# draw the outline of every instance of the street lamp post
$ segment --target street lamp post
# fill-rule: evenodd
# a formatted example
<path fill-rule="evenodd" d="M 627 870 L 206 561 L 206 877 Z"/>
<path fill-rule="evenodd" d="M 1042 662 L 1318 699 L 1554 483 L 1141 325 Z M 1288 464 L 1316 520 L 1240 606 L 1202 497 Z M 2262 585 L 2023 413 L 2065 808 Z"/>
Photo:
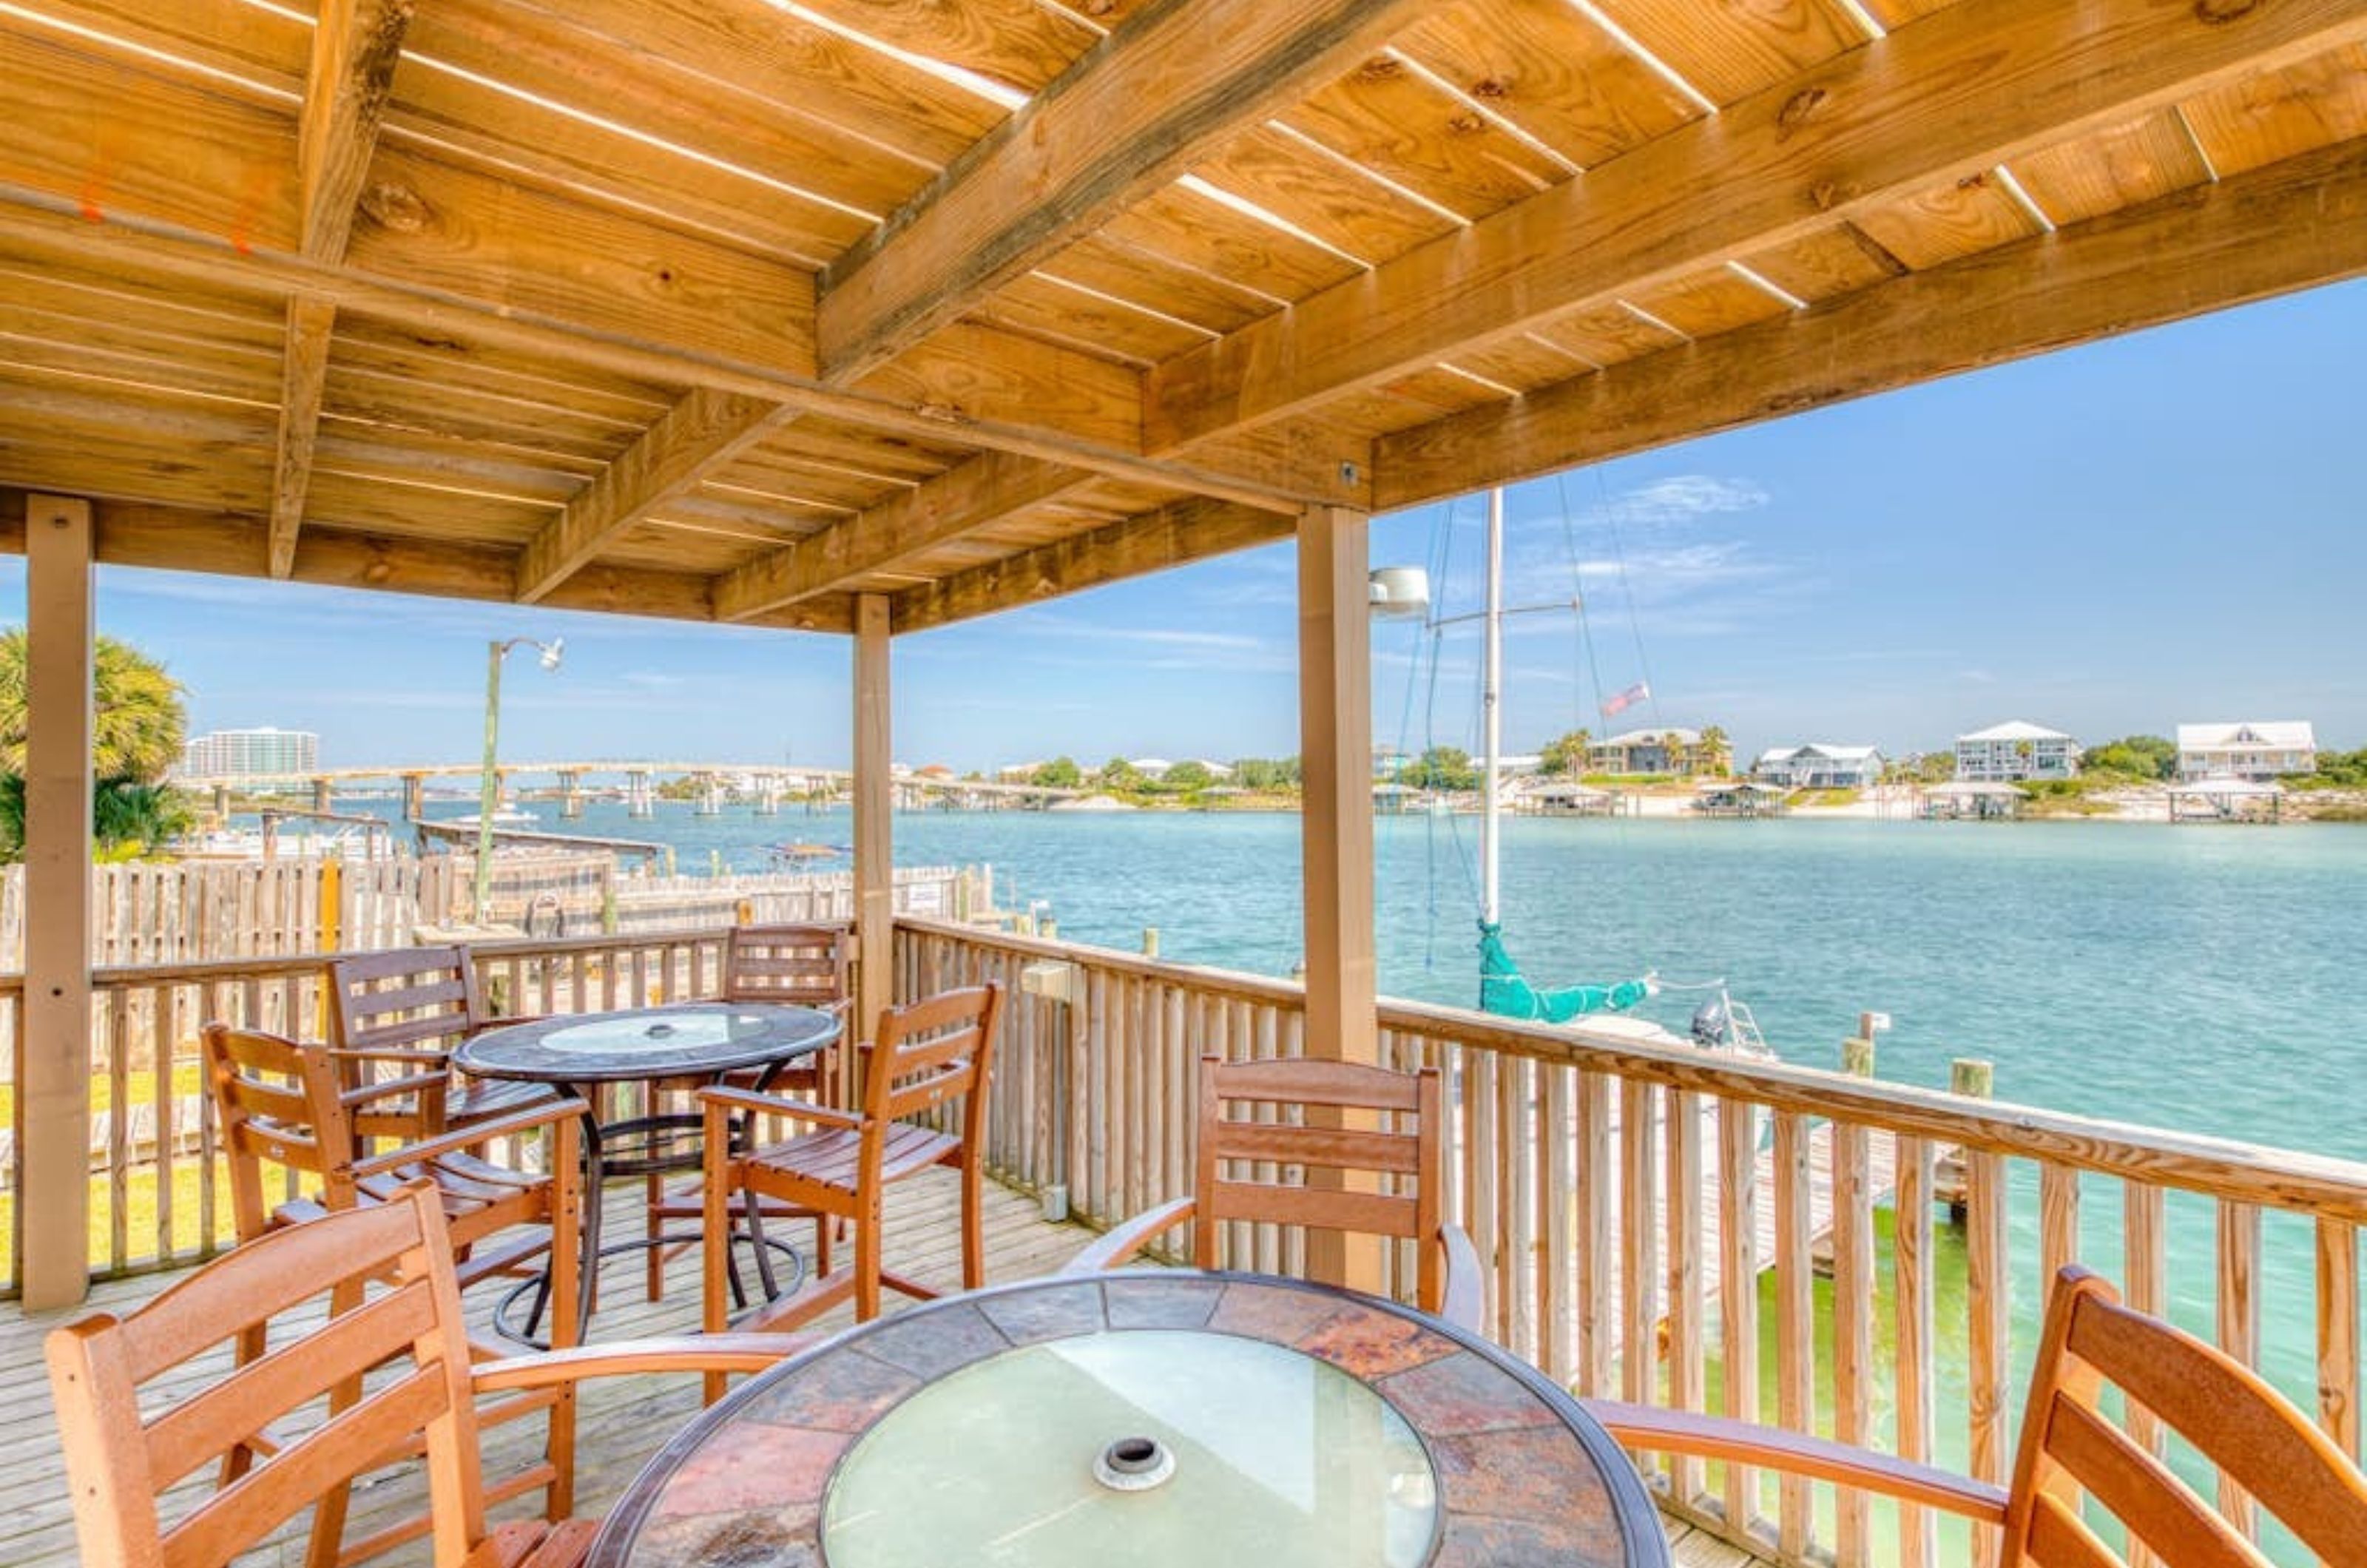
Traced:
<path fill-rule="evenodd" d="M 520 646 L 531 646 L 538 651 L 540 665 L 548 671 L 559 668 L 563 649 L 563 638 L 555 638 L 548 644 L 526 637 L 490 642 L 478 840 L 475 863 L 473 920 L 480 927 L 489 921 L 493 821 L 499 807 L 500 783 L 497 763 L 500 683 L 504 660 L 508 652 Z"/>

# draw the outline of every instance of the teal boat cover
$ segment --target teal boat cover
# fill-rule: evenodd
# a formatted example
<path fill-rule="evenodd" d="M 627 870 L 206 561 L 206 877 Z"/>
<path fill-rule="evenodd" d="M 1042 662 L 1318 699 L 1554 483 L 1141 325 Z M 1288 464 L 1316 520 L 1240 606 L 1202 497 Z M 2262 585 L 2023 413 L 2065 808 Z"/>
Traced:
<path fill-rule="evenodd" d="M 1493 1015 L 1560 1023 L 1587 1013 L 1623 1010 L 1634 1007 L 1653 994 L 1651 983 L 1644 978 L 1606 985 L 1580 985 L 1542 991 L 1526 981 L 1502 943 L 1499 923 L 1479 922 L 1481 964 L 1480 1010 Z"/>

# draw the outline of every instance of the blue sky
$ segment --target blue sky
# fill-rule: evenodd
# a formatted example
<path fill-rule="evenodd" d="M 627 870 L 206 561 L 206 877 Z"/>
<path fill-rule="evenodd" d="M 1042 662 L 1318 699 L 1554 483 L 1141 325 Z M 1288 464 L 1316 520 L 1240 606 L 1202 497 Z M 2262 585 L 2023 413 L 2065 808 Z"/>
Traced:
<path fill-rule="evenodd" d="M 1527 750 L 1572 727 L 1722 723 L 1742 751 L 1803 739 L 1875 743 L 1896 755 L 2010 716 L 2034 719 L 2093 739 L 2205 718 L 2313 718 L 2324 745 L 2367 746 L 2367 465 L 2361 452 L 2367 283 L 2352 283 L 1699 441 L 1522 487 L 1509 502 L 1509 603 L 1585 602 L 1588 614 L 1519 616 L 1508 632 L 1507 746 Z M 565 636 L 569 658 L 557 674 L 513 659 L 504 682 L 504 754 L 843 762 L 847 753 L 848 649 L 844 640 L 112 569 L 99 574 L 100 626 L 163 659 L 188 689 L 193 730 L 268 724 L 317 730 L 330 765 L 468 760 L 478 747 L 487 638 Z M 1297 750 L 1292 555 L 1285 545 L 897 641 L 897 756 L 966 769 L 1054 755 L 1274 756 Z M 1473 744 L 1476 632 L 1445 632 L 1434 677 L 1420 627 L 1376 626 L 1375 737 L 1382 745 Z M 1477 607 L 1479 501 L 1376 520 L 1374 563 L 1447 561 L 1433 589 L 1445 615 Z M 22 560 L 0 559 L 0 620 L 23 617 Z M 1596 705 L 1642 679 L 1653 698 L 1606 724 Z"/>

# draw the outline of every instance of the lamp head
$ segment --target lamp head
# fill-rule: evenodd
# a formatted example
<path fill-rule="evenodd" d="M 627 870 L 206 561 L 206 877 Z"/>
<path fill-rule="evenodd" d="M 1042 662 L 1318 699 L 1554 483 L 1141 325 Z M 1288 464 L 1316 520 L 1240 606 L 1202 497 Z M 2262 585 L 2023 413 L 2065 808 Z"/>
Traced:
<path fill-rule="evenodd" d="M 1427 615 L 1431 603 L 1426 570 L 1415 566 L 1390 566 L 1373 570 L 1368 576 L 1368 605 L 1375 618 L 1398 619 L 1420 618 Z"/>
<path fill-rule="evenodd" d="M 541 667 L 547 671 L 556 671 L 561 665 L 563 649 L 563 638 L 555 638 L 548 644 L 538 644 Z"/>

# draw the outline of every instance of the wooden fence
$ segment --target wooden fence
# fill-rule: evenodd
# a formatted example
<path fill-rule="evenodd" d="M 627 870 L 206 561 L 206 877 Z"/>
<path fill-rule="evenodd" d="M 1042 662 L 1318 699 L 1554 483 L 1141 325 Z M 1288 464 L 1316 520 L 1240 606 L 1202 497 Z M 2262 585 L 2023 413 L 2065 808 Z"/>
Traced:
<path fill-rule="evenodd" d="M 342 860 L 335 857 L 241 862 L 163 862 L 93 867 L 93 963 L 112 967 L 317 953 L 410 945 L 427 929 L 468 920 L 473 897 L 472 864 L 466 855 Z M 619 868 L 612 855 L 564 853 L 502 854 L 493 862 L 492 918 L 544 937 L 653 933 L 746 920 L 785 921 L 852 918 L 852 877 L 849 872 L 787 872 L 714 876 L 656 875 Z M 992 903 L 991 868 L 899 868 L 900 908 L 963 919 Z M 0 971 L 21 970 L 26 908 L 22 866 L 0 867 Z"/>
<path fill-rule="evenodd" d="M 1398 1066 L 1440 1066 L 1452 1087 L 1449 1212 L 1471 1233 L 1485 1260 L 1489 1333 L 1578 1392 L 1767 1419 L 2004 1481 L 2045 1284 L 2074 1259 L 2102 1269 L 2139 1309 L 2180 1318 L 2286 1388 L 2348 1454 L 2360 1454 L 2358 1227 L 2367 1221 L 2367 1166 L 2090 1119 L 1803 1068 L 1388 1001 L 1381 1010 L 1383 1056 Z M 997 977 L 1014 992 L 995 1070 L 991 1152 L 999 1174 L 1102 1225 L 1191 1190 L 1193 1077 L 1199 1056 L 1289 1056 L 1301 1049 L 1302 992 L 1294 985 L 935 923 L 900 921 L 896 959 L 900 995 Z M 1673 1509 L 1782 1561 L 1902 1564 L 1995 1560 L 1988 1535 L 1819 1485 L 1673 1459 L 1654 1472 Z M 1234 1266 L 1291 1271 L 1301 1262 L 1288 1236 L 1231 1224 L 1220 1247 Z M 1819 1280 L 1817 1214 L 1829 1215 L 1829 1286 Z M 1960 1220 L 1940 1201 L 1942 1151 L 1948 1154 Z M 1391 1288 L 1410 1288 L 1409 1258 L 1387 1261 Z M 2251 1529 L 2249 1502 L 2223 1486 L 2225 1504 Z M 2141 1410 L 2133 1422 L 2143 1441 L 2160 1438 Z"/>

